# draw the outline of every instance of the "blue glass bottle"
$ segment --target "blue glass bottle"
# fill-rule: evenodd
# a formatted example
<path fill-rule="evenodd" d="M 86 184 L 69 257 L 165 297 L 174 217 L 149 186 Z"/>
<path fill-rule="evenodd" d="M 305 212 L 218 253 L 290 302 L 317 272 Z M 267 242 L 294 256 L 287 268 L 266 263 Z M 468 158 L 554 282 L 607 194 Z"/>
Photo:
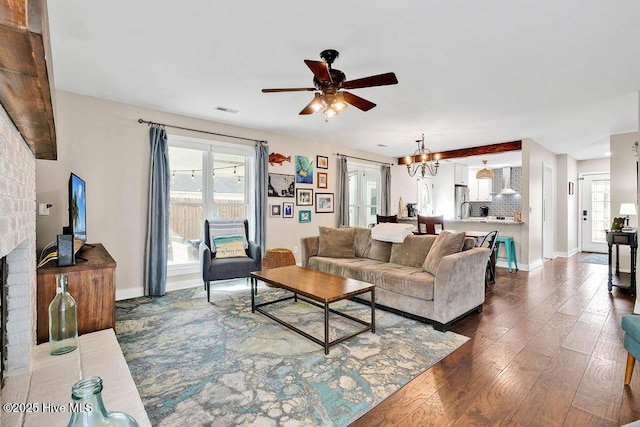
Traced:
<path fill-rule="evenodd" d="M 108 412 L 105 407 L 103 402 L 101 393 L 103 388 L 102 379 L 97 376 L 93 376 L 81 380 L 73 385 L 72 390 L 72 415 L 67 427 L 88 427 L 92 426 L 117 427 L 140 427 L 134 418 L 129 415 L 122 412 Z"/>

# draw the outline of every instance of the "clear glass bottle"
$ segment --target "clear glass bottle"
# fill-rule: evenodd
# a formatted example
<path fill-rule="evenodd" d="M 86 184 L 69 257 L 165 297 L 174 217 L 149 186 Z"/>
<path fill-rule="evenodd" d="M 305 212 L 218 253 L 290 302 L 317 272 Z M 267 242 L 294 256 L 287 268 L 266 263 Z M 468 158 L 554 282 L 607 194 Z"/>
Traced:
<path fill-rule="evenodd" d="M 68 293 L 68 278 L 67 274 L 56 274 L 57 293 L 49 306 L 49 331 L 50 355 L 58 355 L 67 353 L 76 349 L 78 345 L 77 320 L 77 309 L 76 302 L 72 296 Z"/>
<path fill-rule="evenodd" d="M 71 408 L 72 414 L 69 422 L 68 427 L 81 427 L 100 426 L 123 427 L 140 427 L 134 418 L 127 414 L 120 412 L 108 412 L 104 405 L 101 394 L 103 387 L 102 379 L 97 376 L 92 376 L 81 380 L 73 385 L 72 390 L 72 396 L 73 402 Z"/>

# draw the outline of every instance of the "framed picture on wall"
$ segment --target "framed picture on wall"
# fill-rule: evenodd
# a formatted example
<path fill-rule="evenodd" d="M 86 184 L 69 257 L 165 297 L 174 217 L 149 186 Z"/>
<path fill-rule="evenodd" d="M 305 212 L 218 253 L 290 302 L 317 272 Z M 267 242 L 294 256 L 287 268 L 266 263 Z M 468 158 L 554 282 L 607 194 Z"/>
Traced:
<path fill-rule="evenodd" d="M 317 175 L 317 186 L 318 188 L 327 189 L 328 187 L 327 177 L 327 173 L 325 172 L 318 172 Z"/>
<path fill-rule="evenodd" d="M 296 205 L 301 206 L 313 206 L 313 190 L 305 188 L 296 188 Z"/>
<path fill-rule="evenodd" d="M 274 204 L 270 205 L 270 216 L 273 217 L 277 217 L 281 216 L 281 205 L 279 204 Z"/>
<path fill-rule="evenodd" d="M 299 222 L 302 223 L 306 223 L 311 222 L 311 211 L 309 210 L 303 210 L 299 211 Z"/>
<path fill-rule="evenodd" d="M 296 155 L 296 161 L 295 165 L 296 169 L 295 182 L 298 183 L 309 184 L 313 184 L 313 178 L 314 174 L 313 165 L 313 161 L 309 157 L 298 155 Z"/>
<path fill-rule="evenodd" d="M 293 218 L 294 204 L 295 203 L 289 202 L 284 202 L 283 204 L 282 217 L 285 218 Z"/>
<path fill-rule="evenodd" d="M 291 175 L 272 173 L 268 173 L 268 197 L 294 197 L 295 175 Z"/>
<path fill-rule="evenodd" d="M 315 198 L 315 213 L 334 213 L 334 193 L 316 193 Z"/>
<path fill-rule="evenodd" d="M 316 156 L 316 163 L 318 168 L 321 169 L 328 169 L 328 157 L 324 156 L 318 156 L 320 155 Z"/>

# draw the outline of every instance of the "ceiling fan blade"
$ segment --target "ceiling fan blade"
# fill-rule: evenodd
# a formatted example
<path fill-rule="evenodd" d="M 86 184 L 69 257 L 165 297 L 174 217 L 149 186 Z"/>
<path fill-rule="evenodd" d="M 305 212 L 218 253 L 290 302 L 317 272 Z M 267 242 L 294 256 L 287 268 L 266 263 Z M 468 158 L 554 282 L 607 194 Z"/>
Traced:
<path fill-rule="evenodd" d="M 342 91 L 344 101 L 363 111 L 368 111 L 376 106 L 376 104 L 348 92 Z"/>
<path fill-rule="evenodd" d="M 306 91 L 315 91 L 318 89 L 314 88 L 277 88 L 275 89 L 262 89 L 263 94 L 264 93 L 270 93 L 285 92 Z"/>
<path fill-rule="evenodd" d="M 321 82 L 325 82 L 332 83 L 331 73 L 330 72 L 327 63 L 322 61 L 304 60 L 305 64 L 309 67 L 317 79 Z"/>
<path fill-rule="evenodd" d="M 340 87 L 347 89 L 352 89 L 369 87 L 398 84 L 398 81 L 394 72 L 376 75 L 354 80 L 344 82 Z"/>

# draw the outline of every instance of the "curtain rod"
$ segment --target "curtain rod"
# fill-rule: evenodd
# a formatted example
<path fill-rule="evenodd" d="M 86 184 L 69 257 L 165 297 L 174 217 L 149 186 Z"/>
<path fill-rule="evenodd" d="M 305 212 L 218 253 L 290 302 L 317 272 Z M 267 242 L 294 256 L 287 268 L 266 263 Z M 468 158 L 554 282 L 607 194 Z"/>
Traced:
<path fill-rule="evenodd" d="M 268 142 L 264 140 L 259 140 L 248 138 L 218 133 L 189 128 L 172 125 L 165 124 L 148 121 L 142 119 L 138 119 L 138 123 L 142 124 L 143 123 L 147 124 L 150 126 L 156 126 L 169 127 L 173 128 L 201 133 L 219 136 L 238 139 L 243 140 L 266 144 Z"/>
<path fill-rule="evenodd" d="M 377 163 L 385 165 L 393 166 L 394 165 L 393 163 L 383 162 L 380 161 L 363 158 L 347 155 L 339 153 L 335 153 L 335 155 L 344 157 L 356 159 L 370 162 Z"/>

